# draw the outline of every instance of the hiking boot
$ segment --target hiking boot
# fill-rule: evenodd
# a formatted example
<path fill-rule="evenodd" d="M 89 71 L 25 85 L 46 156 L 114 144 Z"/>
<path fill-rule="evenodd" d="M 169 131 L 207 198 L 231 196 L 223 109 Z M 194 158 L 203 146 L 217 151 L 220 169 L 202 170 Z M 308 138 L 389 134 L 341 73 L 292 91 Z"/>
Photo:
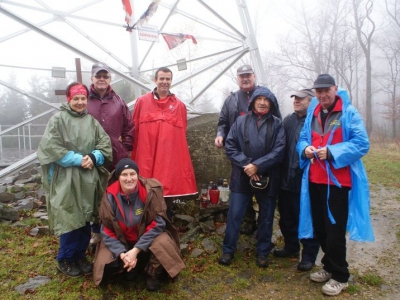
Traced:
<path fill-rule="evenodd" d="M 299 257 L 299 252 L 290 252 L 287 250 L 283 248 L 284 249 L 275 249 L 273 252 L 274 256 L 284 258 L 284 257 L 297 258 Z"/>
<path fill-rule="evenodd" d="M 64 260 L 58 262 L 57 265 L 57 269 L 69 277 L 78 277 L 82 275 L 82 273 L 80 269 L 72 262 L 69 262 L 64 259 Z"/>
<path fill-rule="evenodd" d="M 147 290 L 150 291 L 156 291 L 160 289 L 161 288 L 161 284 L 157 277 L 151 276 L 147 276 L 146 285 Z"/>
<path fill-rule="evenodd" d="M 307 271 L 311 270 L 314 266 L 314 263 L 307 261 L 302 261 L 298 264 L 297 269 L 300 271 Z"/>
<path fill-rule="evenodd" d="M 322 293 L 326 295 L 332 296 L 337 295 L 343 290 L 347 289 L 348 287 L 348 282 L 344 283 L 341 283 L 333 279 L 330 279 L 322 288 Z"/>
<path fill-rule="evenodd" d="M 257 260 L 257 262 L 256 262 L 259 267 L 264 268 L 268 267 L 269 265 L 269 260 L 267 255 L 258 255 Z"/>
<path fill-rule="evenodd" d="M 219 258 L 218 263 L 222 265 L 230 265 L 234 257 L 234 255 L 232 254 L 225 253 Z"/>
<path fill-rule="evenodd" d="M 332 274 L 328 272 L 323 269 L 317 272 L 313 273 L 310 274 L 310 279 L 315 282 L 325 282 L 329 280 L 331 278 Z"/>
<path fill-rule="evenodd" d="M 101 233 L 92 233 L 91 239 L 90 240 L 89 245 L 94 246 L 92 245 L 96 245 L 100 242 L 101 238 Z"/>
<path fill-rule="evenodd" d="M 79 260 L 75 262 L 76 266 L 81 270 L 84 275 L 88 275 L 92 274 L 92 268 L 93 270 L 92 264 L 87 261 L 86 257 L 84 257 Z"/>

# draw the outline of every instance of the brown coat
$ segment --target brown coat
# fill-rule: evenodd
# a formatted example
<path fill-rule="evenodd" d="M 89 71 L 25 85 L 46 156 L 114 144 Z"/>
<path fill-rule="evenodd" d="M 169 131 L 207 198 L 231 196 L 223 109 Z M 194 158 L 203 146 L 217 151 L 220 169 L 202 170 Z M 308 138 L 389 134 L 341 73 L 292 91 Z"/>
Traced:
<path fill-rule="evenodd" d="M 163 233 L 156 237 L 149 247 L 149 251 L 153 253 L 172 279 L 185 267 L 180 255 L 179 239 L 177 231 L 166 216 L 166 205 L 163 196 L 163 192 L 161 184 L 156 179 L 146 179 L 139 176 L 139 180 L 145 187 L 147 191 L 147 197 L 142 218 L 138 228 L 138 238 L 144 233 L 147 225 L 151 223 L 157 215 L 161 216 L 166 222 L 166 227 Z M 99 285 L 103 277 L 105 265 L 118 259 L 107 247 L 102 240 L 97 246 L 94 263 L 93 274 L 95 284 Z M 128 251 L 130 248 L 115 217 L 106 194 L 105 194 L 101 202 L 100 209 L 100 220 L 105 226 L 114 230 L 118 238 L 125 246 Z"/>

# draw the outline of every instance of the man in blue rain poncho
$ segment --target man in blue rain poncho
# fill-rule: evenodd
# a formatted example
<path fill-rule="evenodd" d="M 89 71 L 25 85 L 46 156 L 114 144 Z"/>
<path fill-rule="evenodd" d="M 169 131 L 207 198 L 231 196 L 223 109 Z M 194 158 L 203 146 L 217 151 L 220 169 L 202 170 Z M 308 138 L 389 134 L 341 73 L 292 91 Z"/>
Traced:
<path fill-rule="evenodd" d="M 342 90 L 338 92 L 338 88 L 333 77 L 328 74 L 320 74 L 316 80 L 313 87 L 318 103 L 314 102 L 310 105 L 297 147 L 300 159 L 300 167 L 304 169 L 301 192 L 299 238 L 311 238 L 314 234 L 319 242 L 324 253 L 321 261 L 324 265 L 321 271 L 310 274 L 310 280 L 317 282 L 327 282 L 322 288 L 322 292 L 327 295 L 336 295 L 348 287 L 349 272 L 346 257 L 346 228 L 349 232 L 351 239 L 358 241 L 374 241 L 369 212 L 369 191 L 367 177 L 361 159 L 369 150 L 369 140 L 361 117 L 357 110 L 351 105 L 346 91 Z"/>

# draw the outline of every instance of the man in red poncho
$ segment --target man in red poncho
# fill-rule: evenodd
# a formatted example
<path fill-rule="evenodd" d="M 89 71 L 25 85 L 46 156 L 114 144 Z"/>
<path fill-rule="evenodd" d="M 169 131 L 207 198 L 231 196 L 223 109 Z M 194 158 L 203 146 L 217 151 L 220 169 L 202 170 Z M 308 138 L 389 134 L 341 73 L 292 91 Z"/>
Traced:
<path fill-rule="evenodd" d="M 138 165 L 141 171 L 142 176 L 150 178 L 156 178 L 161 182 L 164 188 L 164 195 L 170 212 L 171 205 L 173 197 L 178 197 L 197 194 L 197 189 L 195 177 L 186 138 L 187 116 L 187 109 L 183 102 L 170 92 L 170 88 L 172 80 L 172 72 L 169 68 L 162 67 L 157 70 L 155 74 L 155 82 L 157 86 L 154 90 L 138 98 L 135 105 L 133 113 L 133 119 L 135 128 L 134 135 L 134 146 L 131 157 Z"/>

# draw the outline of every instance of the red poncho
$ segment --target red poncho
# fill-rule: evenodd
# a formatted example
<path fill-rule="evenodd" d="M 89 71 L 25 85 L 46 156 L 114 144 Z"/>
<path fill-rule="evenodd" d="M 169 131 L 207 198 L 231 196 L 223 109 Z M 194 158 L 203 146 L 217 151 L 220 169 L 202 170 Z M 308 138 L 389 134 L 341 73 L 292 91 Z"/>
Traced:
<path fill-rule="evenodd" d="M 161 182 L 164 188 L 164 196 L 180 196 L 196 194 L 197 190 L 193 167 L 190 156 L 186 138 L 187 116 L 187 111 L 185 106 L 174 94 L 170 94 L 167 98 L 160 100 L 156 99 L 151 91 L 150 92 L 140 97 L 139 97 L 134 107 L 133 118 L 135 128 L 134 137 L 134 148 L 132 152 L 132 158 L 138 164 L 140 175 L 147 178 L 156 178 Z"/>

